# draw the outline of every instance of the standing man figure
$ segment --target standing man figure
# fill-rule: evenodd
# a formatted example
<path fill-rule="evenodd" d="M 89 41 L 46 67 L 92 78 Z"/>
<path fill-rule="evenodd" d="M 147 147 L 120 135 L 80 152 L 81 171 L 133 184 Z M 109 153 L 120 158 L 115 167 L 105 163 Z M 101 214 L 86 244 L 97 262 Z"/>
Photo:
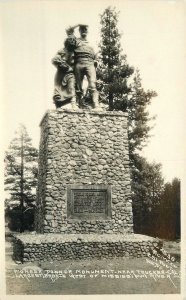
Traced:
<path fill-rule="evenodd" d="M 78 24 L 77 26 L 71 27 L 66 30 L 68 36 L 65 42 L 65 48 L 71 52 L 73 48 L 74 58 L 74 71 L 76 82 L 76 91 L 77 101 L 79 104 L 80 108 L 86 107 L 83 95 L 83 81 L 85 75 L 88 81 L 88 92 L 90 92 L 94 108 L 99 108 L 98 96 L 99 98 L 98 92 L 96 86 L 96 65 L 97 67 L 96 57 L 95 53 L 93 49 L 89 44 L 87 40 L 88 25 L 84 25 Z M 74 36 L 74 29 L 79 26 L 80 38 Z"/>

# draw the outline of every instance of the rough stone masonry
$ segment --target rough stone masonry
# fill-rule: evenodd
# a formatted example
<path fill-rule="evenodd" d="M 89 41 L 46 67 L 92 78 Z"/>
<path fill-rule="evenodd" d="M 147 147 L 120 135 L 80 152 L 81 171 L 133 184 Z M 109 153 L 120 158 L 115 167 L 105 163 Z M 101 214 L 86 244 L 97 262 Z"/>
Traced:
<path fill-rule="evenodd" d="M 41 132 L 39 162 L 39 172 L 35 222 L 36 233 L 15 234 L 14 245 L 14 258 L 23 262 L 39 260 L 88 259 L 94 258 L 132 256 L 138 257 L 145 256 L 160 248 L 163 242 L 154 238 L 133 233 L 133 224 L 129 166 L 127 124 L 127 114 L 120 112 L 101 112 L 80 110 L 76 111 L 59 109 L 46 112 L 41 124 Z"/>
<path fill-rule="evenodd" d="M 109 234 L 118 233 L 133 233 L 133 227 L 131 193 L 129 167 L 127 123 L 127 114 L 120 112 L 101 112 L 78 110 L 79 111 L 59 110 L 51 110 L 46 113 L 41 123 L 41 131 L 38 186 L 36 225 L 36 232 L 41 233 L 97 233 L 101 234 L 105 233 Z M 83 196 L 83 190 L 80 191 L 79 197 L 76 189 L 76 199 L 71 206 L 71 197 L 70 190 L 79 186 L 86 190 L 89 196 L 84 196 L 84 211 L 79 202 L 81 194 Z M 103 192 L 109 192 L 104 203 L 104 200 L 100 207 L 98 202 Z M 93 201 L 89 200 L 92 194 L 92 200 L 97 197 L 97 203 L 92 204 L 92 212 L 89 207 Z M 70 210 L 75 210 L 78 214 L 73 214 Z M 104 206 L 108 208 L 104 212 Z"/>

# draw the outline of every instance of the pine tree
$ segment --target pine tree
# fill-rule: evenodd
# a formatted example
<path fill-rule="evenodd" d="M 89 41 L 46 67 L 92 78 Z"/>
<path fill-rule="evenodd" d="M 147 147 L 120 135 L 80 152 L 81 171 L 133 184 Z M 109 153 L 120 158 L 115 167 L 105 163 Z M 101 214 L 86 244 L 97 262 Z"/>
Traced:
<path fill-rule="evenodd" d="M 150 137 L 149 133 L 152 127 L 149 125 L 150 121 L 154 120 L 154 117 L 150 117 L 148 109 L 153 97 L 157 96 L 156 92 L 152 90 L 145 91 L 142 86 L 140 74 L 138 68 L 135 72 L 132 84 L 131 85 L 131 92 L 128 98 L 128 103 L 127 107 L 128 115 L 128 126 L 129 148 L 129 154 L 131 159 L 131 163 L 135 158 L 134 155 L 137 151 L 142 150 L 147 143 L 149 137 Z"/>
<path fill-rule="evenodd" d="M 151 122 L 154 118 L 149 115 L 148 108 L 153 98 L 157 95 L 155 91 L 151 90 L 145 91 L 142 85 L 139 69 L 136 70 L 127 63 L 127 56 L 122 54 L 122 50 L 120 42 L 121 36 L 117 28 L 119 15 L 115 8 L 108 7 L 101 16 L 101 41 L 99 45 L 100 51 L 99 60 L 99 66 L 97 74 L 99 85 L 98 85 L 101 97 L 101 101 L 108 104 L 110 110 L 119 110 L 128 112 L 128 129 L 130 165 L 132 184 L 133 210 L 136 217 L 135 222 L 141 226 L 144 219 L 152 209 L 158 199 L 157 194 L 158 186 L 155 187 L 152 178 L 153 171 L 157 173 L 155 182 L 158 182 L 158 177 L 160 186 L 162 188 L 162 181 L 161 168 L 159 164 L 149 164 L 146 159 L 141 156 L 140 152 L 147 143 L 148 141 L 150 131 L 152 127 Z"/>
<path fill-rule="evenodd" d="M 133 73 L 134 69 L 128 65 L 126 55 L 122 55 L 122 50 L 120 42 L 120 38 L 121 36 L 117 28 L 118 18 L 118 13 L 115 8 L 108 7 L 101 16 L 101 41 L 99 45 L 99 66 L 97 70 L 97 76 L 99 85 L 100 95 L 104 96 L 100 99 L 109 105 L 109 109 L 112 110 L 117 109 L 122 110 L 126 110 L 127 104 L 128 93 L 130 92 L 130 87 L 128 84 L 128 79 Z"/>
<path fill-rule="evenodd" d="M 162 176 L 161 164 L 153 162 L 154 163 L 150 163 L 144 158 L 139 155 L 135 155 L 135 162 L 136 164 L 132 171 L 133 178 L 132 183 L 133 212 L 134 218 L 134 231 L 142 233 L 146 233 L 146 234 L 150 232 L 152 228 L 152 212 L 160 205 L 162 194 L 164 191 L 164 180 Z"/>
<path fill-rule="evenodd" d="M 31 145 L 31 139 L 28 135 L 27 131 L 24 125 L 20 125 L 19 129 L 15 132 L 15 138 L 11 142 L 9 147 L 5 154 L 5 189 L 9 194 L 9 198 L 6 202 L 8 207 L 12 207 L 19 206 L 21 213 L 21 225 L 20 232 L 24 231 L 24 222 L 23 217 L 24 211 L 30 207 L 34 206 L 36 190 L 37 180 L 37 166 L 38 150 Z"/>
<path fill-rule="evenodd" d="M 128 125 L 129 147 L 129 153 L 132 164 L 134 159 L 133 155 L 137 150 L 141 150 L 148 140 L 150 128 L 149 121 L 153 119 L 149 116 L 148 107 L 153 97 L 157 95 L 155 91 L 149 90 L 145 91 L 142 86 L 139 70 L 138 69 L 134 72 L 134 68 L 129 66 L 127 62 L 127 56 L 122 54 L 122 50 L 120 40 L 121 36 L 117 28 L 118 22 L 118 13 L 115 8 L 108 7 L 101 16 L 101 40 L 99 46 L 100 50 L 99 61 L 99 67 L 97 71 L 97 75 L 99 84 L 102 101 L 108 103 L 110 110 L 119 110 L 128 112 Z M 129 78 L 131 83 L 129 85 Z M 134 76 L 132 76 L 133 72 Z"/>
<path fill-rule="evenodd" d="M 160 237 L 168 239 L 176 239 L 180 238 L 180 181 L 178 178 L 174 178 L 171 183 L 167 182 L 164 187 L 164 191 L 163 192 L 160 200 L 160 204 L 157 209 L 156 212 L 159 225 L 159 228 L 157 228 L 157 231 L 159 231 Z"/>

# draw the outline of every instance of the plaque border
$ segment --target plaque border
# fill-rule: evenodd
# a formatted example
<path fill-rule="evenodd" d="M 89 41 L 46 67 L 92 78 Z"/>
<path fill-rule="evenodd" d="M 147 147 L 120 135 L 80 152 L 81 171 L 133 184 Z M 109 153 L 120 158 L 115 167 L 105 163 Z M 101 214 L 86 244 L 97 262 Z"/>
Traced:
<path fill-rule="evenodd" d="M 111 199 L 112 191 L 111 186 L 103 185 L 86 185 L 70 184 L 72 185 L 67 185 L 67 219 L 76 221 L 80 221 L 95 220 L 104 221 L 110 219 L 111 219 L 112 214 L 111 213 Z M 74 215 L 73 212 L 72 196 L 73 190 L 95 190 L 100 191 L 98 190 L 105 191 L 106 191 L 107 199 L 107 206 L 104 215 L 100 213 L 85 214 L 83 213 L 78 215 Z"/>

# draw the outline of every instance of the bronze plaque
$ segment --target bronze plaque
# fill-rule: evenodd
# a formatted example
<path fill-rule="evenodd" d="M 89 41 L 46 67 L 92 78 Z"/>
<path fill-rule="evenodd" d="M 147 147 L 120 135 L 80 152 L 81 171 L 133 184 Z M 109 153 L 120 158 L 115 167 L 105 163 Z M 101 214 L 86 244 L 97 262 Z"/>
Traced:
<path fill-rule="evenodd" d="M 111 188 L 107 186 L 99 185 L 88 185 L 82 186 L 72 185 L 67 187 L 67 216 L 68 218 L 84 220 L 82 219 L 108 219 L 111 215 Z"/>

